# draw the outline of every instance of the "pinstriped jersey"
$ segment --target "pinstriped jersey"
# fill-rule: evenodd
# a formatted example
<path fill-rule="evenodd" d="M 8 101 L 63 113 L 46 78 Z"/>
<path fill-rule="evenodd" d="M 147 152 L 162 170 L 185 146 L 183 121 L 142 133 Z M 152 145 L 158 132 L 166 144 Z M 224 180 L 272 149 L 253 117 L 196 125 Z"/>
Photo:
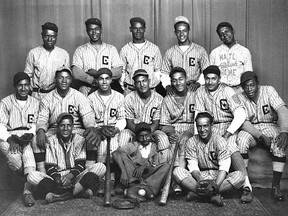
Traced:
<path fill-rule="evenodd" d="M 0 124 L 1 124 L 7 128 L 7 130 L 12 130 L 20 127 L 24 127 L 31 128 L 33 123 L 34 124 L 35 124 L 38 116 L 39 104 L 39 100 L 28 95 L 28 97 L 25 106 L 23 107 L 18 104 L 15 93 L 10 95 L 2 99 L 0 103 Z"/>
<path fill-rule="evenodd" d="M 180 67 L 184 68 L 187 74 L 187 81 L 192 81 L 190 80 L 196 81 L 199 79 L 200 75 L 205 68 L 209 66 L 209 62 L 208 55 L 204 48 L 194 43 L 191 43 L 188 49 L 184 52 L 180 49 L 179 45 L 175 45 L 168 49 L 164 56 L 162 64 L 162 72 L 169 75 L 170 71 L 173 67 Z"/>
<path fill-rule="evenodd" d="M 213 95 L 209 92 L 205 86 L 202 86 L 196 90 L 196 102 L 195 109 L 200 112 L 203 111 L 208 111 L 213 114 L 214 119 L 214 123 L 223 123 L 232 122 L 233 118 L 233 111 L 239 107 L 244 107 L 233 89 L 224 84 L 221 83 L 218 88 L 214 93 Z"/>
<path fill-rule="evenodd" d="M 97 90 L 93 93 L 88 96 L 92 104 L 92 107 L 95 113 L 96 122 L 97 126 L 108 125 L 115 125 L 117 121 L 121 119 L 125 119 L 125 117 L 124 96 L 120 93 L 116 91 L 112 90 L 111 89 L 111 94 L 106 104 L 104 102 Z"/>
<path fill-rule="evenodd" d="M 259 86 L 258 91 L 258 95 L 256 103 L 248 98 L 244 92 L 242 92 L 238 95 L 240 100 L 242 101 L 246 108 L 248 119 L 252 124 L 263 123 L 277 123 L 278 117 L 276 112 L 280 107 L 285 106 L 284 102 L 273 87 L 271 86 Z"/>
<path fill-rule="evenodd" d="M 28 74 L 31 79 L 31 86 L 35 88 L 39 88 L 47 90 L 53 89 L 55 86 L 54 79 L 55 75 L 55 71 L 59 68 L 63 67 L 70 68 L 69 56 L 68 52 L 61 48 L 55 46 L 55 47 L 51 52 L 46 50 L 43 46 L 39 46 L 29 51 L 26 60 L 25 68 L 24 72 Z"/>
<path fill-rule="evenodd" d="M 49 145 L 47 145 L 45 163 L 51 165 L 56 166 L 58 172 L 65 172 L 65 174 L 64 175 L 70 172 L 75 166 L 75 162 L 81 160 L 85 160 L 86 158 L 85 144 L 85 139 L 81 136 L 77 134 L 72 134 L 72 137 L 69 143 L 63 143 L 63 141 L 59 139 L 58 139 L 57 135 L 53 135 L 49 137 L 48 136 Z"/>
<path fill-rule="evenodd" d="M 229 152 L 227 149 L 227 143 L 225 139 L 219 135 L 214 133 L 213 132 L 211 138 L 207 144 L 206 144 L 200 139 L 199 135 L 195 135 L 187 141 L 185 148 L 185 158 L 188 160 L 194 160 L 198 161 L 198 164 L 200 171 L 207 170 L 214 170 L 219 169 L 219 162 L 223 161 L 229 158 L 230 156 Z M 230 170 L 224 170 L 227 172 Z M 194 170 L 190 170 L 191 172 Z"/>
<path fill-rule="evenodd" d="M 57 125 L 56 121 L 58 116 L 63 112 L 67 112 L 73 116 L 74 120 L 74 128 L 93 127 L 95 126 L 95 116 L 91 106 L 91 104 L 88 98 L 78 91 L 72 88 L 70 88 L 66 96 L 63 98 L 59 95 L 56 89 L 47 94 L 41 101 L 39 111 L 39 117 L 37 123 L 37 130 L 42 127 L 46 132 L 49 127 L 55 128 Z"/>
<path fill-rule="evenodd" d="M 195 109 L 194 111 L 195 101 L 195 92 L 191 91 L 188 91 L 183 104 L 182 103 L 177 101 L 175 93 L 173 96 L 167 95 L 163 100 L 163 102 L 161 106 L 161 113 L 160 124 L 163 125 L 170 125 L 174 126 L 176 131 L 180 133 L 182 133 L 188 129 L 193 128 Z"/>
<path fill-rule="evenodd" d="M 97 70 L 104 67 L 109 69 L 114 68 L 121 66 L 123 66 L 123 63 L 120 58 L 117 50 L 115 46 L 109 44 L 103 43 L 102 43 L 101 47 L 98 52 L 95 47 L 94 47 L 90 42 L 85 44 L 78 47 L 75 52 L 73 56 L 73 60 L 72 65 L 78 67 L 84 71 L 88 71 L 89 69 L 93 69 Z"/>
<path fill-rule="evenodd" d="M 128 43 L 121 49 L 120 53 L 120 57 L 125 64 L 124 67 L 125 74 L 125 78 L 124 82 L 134 86 L 134 82 L 132 78 L 134 73 L 137 69 L 144 69 L 146 70 L 148 74 L 150 79 L 151 79 L 150 86 L 152 88 L 156 87 L 159 83 L 160 82 L 159 78 L 156 77 L 154 72 L 161 71 L 162 57 L 160 50 L 158 46 L 146 40 L 145 39 L 145 44 L 140 49 L 135 46 L 132 41 Z"/>
<path fill-rule="evenodd" d="M 151 90 L 151 94 L 150 98 L 146 104 L 144 103 L 137 93 L 137 91 L 134 91 L 130 93 L 125 97 L 125 118 L 134 120 L 135 125 L 136 124 L 142 122 L 144 122 L 150 124 L 154 121 L 156 120 L 160 120 L 160 109 L 163 98 L 163 97 L 156 92 Z"/>

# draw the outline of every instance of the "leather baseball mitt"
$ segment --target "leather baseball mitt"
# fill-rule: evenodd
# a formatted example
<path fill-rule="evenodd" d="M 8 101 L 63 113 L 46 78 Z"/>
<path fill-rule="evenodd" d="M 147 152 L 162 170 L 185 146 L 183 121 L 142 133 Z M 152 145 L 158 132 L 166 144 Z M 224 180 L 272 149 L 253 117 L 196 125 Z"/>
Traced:
<path fill-rule="evenodd" d="M 215 181 L 213 180 L 202 180 L 197 183 L 196 193 L 200 196 L 212 197 L 214 195 L 218 192 L 218 187 Z"/>
<path fill-rule="evenodd" d="M 132 209 L 137 206 L 138 207 L 139 207 L 139 203 L 140 204 L 137 199 L 129 198 L 118 198 L 120 199 L 116 199 L 112 204 L 113 207 L 117 209 Z"/>

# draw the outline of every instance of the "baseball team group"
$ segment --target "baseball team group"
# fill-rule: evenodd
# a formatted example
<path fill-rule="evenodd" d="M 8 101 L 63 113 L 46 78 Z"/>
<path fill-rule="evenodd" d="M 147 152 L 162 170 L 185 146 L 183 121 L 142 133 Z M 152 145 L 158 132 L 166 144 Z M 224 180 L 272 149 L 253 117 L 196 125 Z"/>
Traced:
<path fill-rule="evenodd" d="M 251 55 L 248 49 L 238 43 L 234 37 L 235 30 L 229 22 L 220 22 L 215 31 L 223 43 L 211 51 L 209 56 L 203 47 L 192 42 L 189 37 L 190 29 L 189 20 L 183 16 L 177 16 L 174 23 L 174 32 L 177 39 L 177 44 L 168 49 L 163 58 L 158 46 L 145 39 L 146 21 L 138 16 L 130 19 L 130 31 L 133 39 L 118 52 L 116 47 L 102 41 L 102 22 L 97 18 L 90 18 L 85 23 L 89 42 L 75 49 L 71 66 L 68 52 L 56 46 L 58 28 L 56 24 L 48 22 L 42 25 L 42 36 L 43 44 L 29 51 L 26 60 L 24 72 L 16 73 L 13 80 L 15 92 L 0 101 L 0 144 L 1 156 L 5 157 L 9 168 L 24 176 L 23 204 L 30 207 L 35 205 L 35 199 L 44 199 L 48 203 L 66 200 L 74 197 L 91 198 L 95 196 L 105 196 L 106 169 L 111 171 L 109 177 L 111 186 L 110 195 L 121 195 L 140 201 L 149 200 L 161 194 L 167 178 L 171 175 L 170 194 L 185 196 L 187 201 L 203 199 L 217 206 L 224 206 L 223 195 L 232 190 L 241 190 L 240 202 L 245 203 L 252 203 L 253 195 L 248 173 L 249 149 L 259 144 L 272 154 L 273 174 L 271 196 L 277 202 L 285 199 L 279 187 L 286 160 L 286 151 L 288 139 L 288 111 L 287 106 L 272 86 L 261 85 L 257 73 L 253 72 Z M 110 159 L 109 169 L 107 167 L 107 150 Z"/>

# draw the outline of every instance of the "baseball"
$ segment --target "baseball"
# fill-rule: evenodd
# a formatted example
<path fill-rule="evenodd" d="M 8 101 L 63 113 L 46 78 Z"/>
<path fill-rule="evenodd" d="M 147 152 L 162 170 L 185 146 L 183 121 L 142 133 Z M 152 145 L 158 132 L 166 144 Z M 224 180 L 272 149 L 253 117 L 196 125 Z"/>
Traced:
<path fill-rule="evenodd" d="M 123 193 L 125 197 L 126 195 L 127 197 L 127 189 L 125 189 Z"/>
<path fill-rule="evenodd" d="M 139 195 L 141 196 L 145 196 L 146 192 L 144 189 L 140 189 L 138 192 Z"/>

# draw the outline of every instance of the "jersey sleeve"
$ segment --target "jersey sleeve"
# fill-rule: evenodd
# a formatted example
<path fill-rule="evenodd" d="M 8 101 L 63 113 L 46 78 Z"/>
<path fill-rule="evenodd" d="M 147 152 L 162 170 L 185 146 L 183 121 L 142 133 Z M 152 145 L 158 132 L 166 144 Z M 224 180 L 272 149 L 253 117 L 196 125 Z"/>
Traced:
<path fill-rule="evenodd" d="M 167 101 L 164 97 L 164 99 L 161 106 L 161 110 L 160 114 L 161 112 L 160 121 L 160 125 L 171 125 L 170 120 L 170 115 L 167 103 Z"/>
<path fill-rule="evenodd" d="M 200 58 L 200 62 L 201 72 L 203 72 L 203 70 L 207 68 L 210 64 L 207 52 L 206 51 L 203 47 L 202 50 Z"/>
<path fill-rule="evenodd" d="M 253 71 L 252 62 L 252 57 L 250 52 L 247 48 L 247 53 L 244 55 L 246 56 L 244 66 L 244 71 Z"/>
<path fill-rule="evenodd" d="M 201 86 L 201 87 L 197 89 L 195 96 L 195 111 L 198 112 L 202 112 L 206 110 L 205 107 L 205 102 L 203 96 L 204 96 L 203 93 L 204 86 Z"/>
<path fill-rule="evenodd" d="M 281 98 L 277 92 L 274 87 L 270 86 L 267 86 L 267 91 L 269 95 L 268 97 L 270 102 L 270 104 L 273 108 L 273 109 L 277 111 L 280 107 L 285 105 L 285 103 Z"/>
<path fill-rule="evenodd" d="M 230 109 L 233 113 L 234 114 L 235 109 L 239 108 L 240 107 L 244 107 L 239 98 L 238 95 L 236 95 L 235 91 L 231 88 L 230 87 L 226 87 L 224 91 L 225 91 L 226 98 L 228 102 Z"/>
<path fill-rule="evenodd" d="M 225 139 L 220 136 L 219 135 L 215 141 L 217 142 L 218 156 L 219 170 L 223 170 L 227 172 L 228 173 L 230 168 L 231 162 L 231 160 L 229 152 L 227 149 L 227 145 L 228 145 Z"/>
<path fill-rule="evenodd" d="M 125 118 L 128 119 L 132 119 L 132 121 L 135 117 L 134 116 L 135 110 L 134 112 L 134 107 L 132 105 L 133 103 L 131 95 L 133 93 L 129 94 L 125 97 L 124 107 L 125 105 Z"/>
<path fill-rule="evenodd" d="M 170 58 L 169 60 L 170 50 L 168 50 L 165 54 L 163 58 L 161 70 L 162 73 L 170 75 L 169 74 L 172 67 L 172 63 Z"/>
<path fill-rule="evenodd" d="M 112 60 L 111 65 L 112 68 L 120 67 L 122 66 L 123 68 L 124 64 L 122 60 L 121 60 L 117 50 L 116 47 L 112 46 L 111 49 Z"/>
<path fill-rule="evenodd" d="M 154 68 L 154 72 L 161 71 L 162 61 L 162 55 L 159 48 L 157 46 L 157 49 L 155 55 Z"/>
<path fill-rule="evenodd" d="M 70 68 L 70 57 L 67 51 L 65 51 L 65 55 L 64 60 L 65 58 L 64 64 L 65 68 Z"/>
<path fill-rule="evenodd" d="M 0 103 L 0 114 L 1 112 L 0 119 L 0 139 L 4 140 L 2 141 L 7 141 L 7 140 L 10 136 L 10 134 L 7 129 L 7 125 L 9 118 L 9 110 L 8 110 L 6 105 L 2 100 Z"/>
<path fill-rule="evenodd" d="M 92 107 L 91 103 L 87 97 L 81 94 L 81 96 L 79 98 L 78 103 L 80 115 L 82 119 L 84 127 L 86 128 L 91 127 L 95 127 L 96 123 L 95 122 L 95 114 L 92 108 Z"/>
<path fill-rule="evenodd" d="M 34 59 L 33 52 L 30 50 L 28 54 L 26 59 L 24 72 L 27 73 L 30 78 L 32 78 L 34 69 L 34 64 L 33 66 Z"/>
<path fill-rule="evenodd" d="M 72 62 L 72 66 L 76 66 L 83 70 L 84 70 L 84 64 L 83 57 L 81 49 L 81 47 L 78 47 L 78 49 L 77 47 L 73 56 Z"/>
<path fill-rule="evenodd" d="M 209 56 L 210 63 L 211 65 L 215 65 L 216 60 L 215 57 L 215 50 L 212 50 Z"/>
<path fill-rule="evenodd" d="M 42 129 L 46 132 L 48 130 L 49 124 L 49 119 L 50 113 L 48 105 L 51 103 L 47 97 L 47 96 L 43 98 L 42 99 L 39 106 L 39 113 L 37 121 L 36 130 L 36 131 L 41 128 Z"/>

